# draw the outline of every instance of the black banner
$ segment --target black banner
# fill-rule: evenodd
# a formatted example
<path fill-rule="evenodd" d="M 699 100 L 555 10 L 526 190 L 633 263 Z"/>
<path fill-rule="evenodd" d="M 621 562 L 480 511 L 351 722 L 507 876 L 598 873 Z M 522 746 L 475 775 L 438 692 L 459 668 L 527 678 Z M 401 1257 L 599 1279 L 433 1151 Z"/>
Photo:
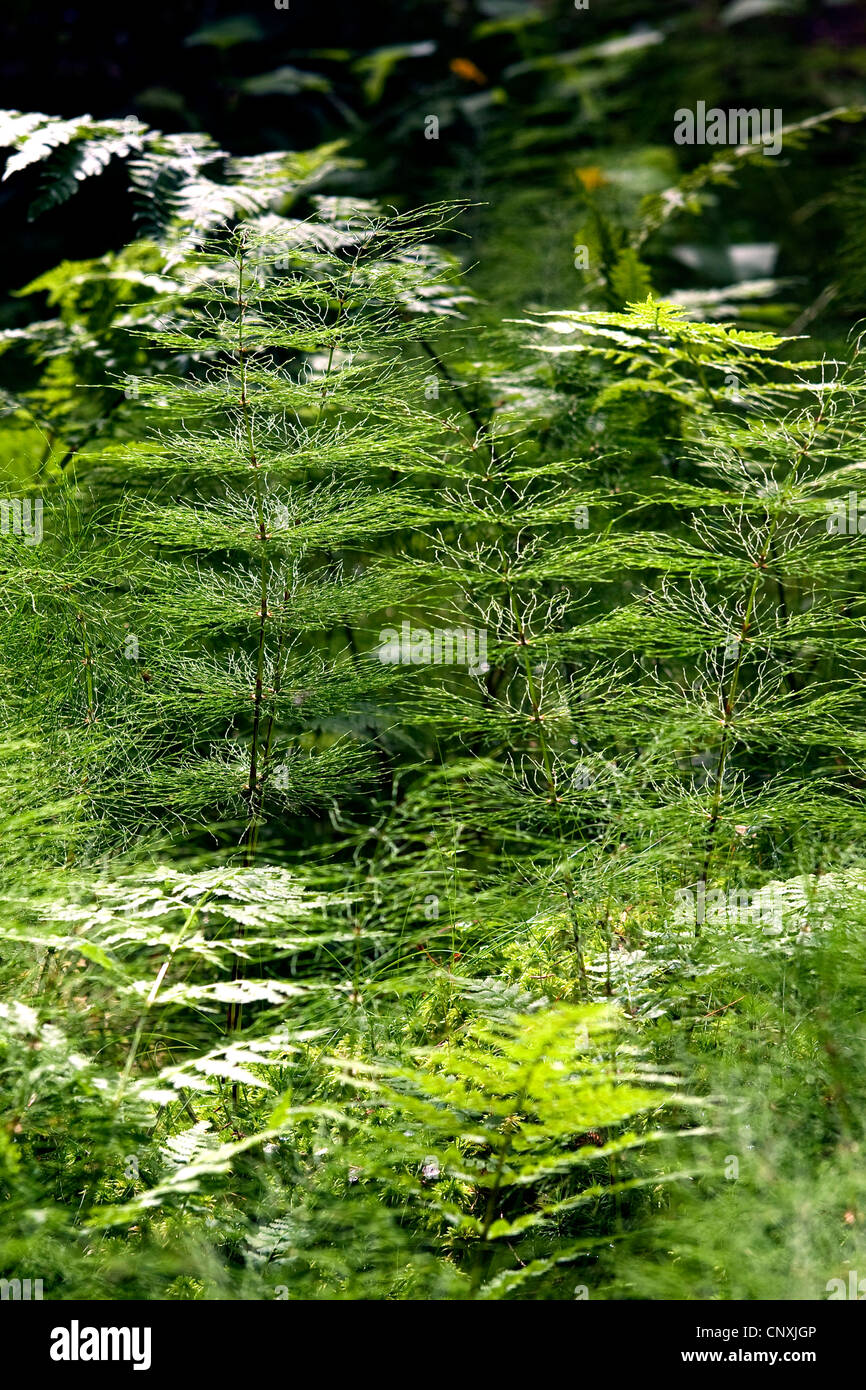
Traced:
<path fill-rule="evenodd" d="M 10 1300 L 0 1303 L 6 1373 L 36 1372 L 50 1384 L 74 1380 L 209 1373 L 259 1373 L 273 1357 L 277 1374 L 296 1374 L 301 1355 L 308 1375 L 311 1346 L 323 1372 L 353 1363 L 356 1370 L 395 1350 L 390 1340 L 408 1332 L 422 1345 L 429 1343 L 444 1373 L 450 1344 L 464 1376 L 473 1345 L 481 1369 L 507 1356 L 548 1354 L 554 1346 L 571 1357 L 582 1372 L 626 1367 L 623 1357 L 630 1344 L 642 1375 L 678 1371 L 699 1380 L 708 1369 L 781 1372 L 804 1369 L 823 1380 L 860 1354 L 864 1321 L 860 1309 L 823 1303 L 657 1303 L 577 1301 L 573 1304 L 509 1305 L 389 1303 L 247 1303 L 187 1302 L 60 1303 Z"/>

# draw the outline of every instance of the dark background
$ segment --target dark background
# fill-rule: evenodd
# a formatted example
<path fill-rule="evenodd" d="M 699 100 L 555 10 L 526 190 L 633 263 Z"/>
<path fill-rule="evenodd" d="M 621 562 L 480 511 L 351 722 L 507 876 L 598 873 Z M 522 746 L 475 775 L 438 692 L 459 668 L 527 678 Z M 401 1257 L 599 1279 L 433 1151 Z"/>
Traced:
<path fill-rule="evenodd" d="M 364 4 L 326 0 L 291 0 L 288 11 L 263 2 L 244 7 L 235 0 L 176 0 L 172 3 L 43 5 L 7 0 L 0 21 L 0 75 L 4 107 L 67 116 L 121 117 L 129 113 L 166 132 L 204 131 L 234 154 L 306 148 L 338 138 L 362 165 L 351 177 L 352 193 L 382 196 L 403 206 L 458 195 L 501 208 L 505 190 L 533 187 L 537 206 L 574 198 L 573 168 L 585 151 L 656 143 L 671 147 L 672 111 L 695 102 L 781 106 L 787 122 L 866 95 L 866 4 L 810 0 L 779 12 L 772 1 L 731 3 L 595 0 L 582 12 L 569 0 L 378 0 Z M 136 232 L 125 173 L 115 162 L 104 175 L 87 181 L 74 200 L 29 223 L 26 211 L 41 177 L 37 168 L 0 185 L 0 278 L 8 292 L 61 260 L 93 256 L 123 244 Z M 581 51 L 588 45 L 649 28 L 663 30 L 665 41 L 607 73 L 597 90 L 582 85 Z M 772 220 L 788 213 L 770 179 L 748 202 L 758 213 L 736 236 L 786 236 Z M 816 185 L 855 163 L 850 127 L 824 143 L 808 174 Z M 832 241 L 814 226 L 789 238 L 793 272 L 809 275 Z M 397 45 L 421 46 L 391 64 L 376 83 L 382 48 Z M 428 112 L 442 116 L 442 139 L 425 142 L 422 129 Z M 272 77 L 288 65 L 302 75 L 293 81 Z M 679 151 L 686 168 L 707 152 Z"/>

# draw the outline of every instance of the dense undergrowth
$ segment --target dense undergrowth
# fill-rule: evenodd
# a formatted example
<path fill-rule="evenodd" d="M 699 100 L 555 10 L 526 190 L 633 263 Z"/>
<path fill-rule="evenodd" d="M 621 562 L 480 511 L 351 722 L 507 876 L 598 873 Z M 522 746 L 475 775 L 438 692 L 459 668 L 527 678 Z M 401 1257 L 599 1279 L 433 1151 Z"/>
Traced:
<path fill-rule="evenodd" d="M 42 1280 L 47 1299 L 822 1299 L 865 1264 L 863 958 L 866 935 L 863 532 L 857 522 L 866 386 L 854 311 L 806 337 L 816 314 L 791 281 L 744 278 L 677 294 L 666 258 L 677 217 L 717 220 L 726 200 L 769 175 L 755 149 L 688 171 L 641 143 L 581 164 L 582 214 L 566 232 L 591 269 L 558 303 L 513 224 L 515 143 L 497 126 L 484 148 L 502 183 L 502 219 L 439 196 L 401 210 L 350 191 L 358 166 L 336 142 L 305 153 L 228 158 L 206 137 L 166 136 L 140 122 L 5 115 L 10 174 L 43 166 L 37 216 L 118 159 L 147 220 L 127 247 L 46 271 L 24 294 L 47 296 L 46 315 L 6 329 L 2 451 L 8 483 L 0 547 L 2 709 L 0 1275 Z M 787 167 L 793 190 L 816 142 L 857 130 L 858 106 L 793 123 Z M 628 46 L 588 54 L 587 91 L 621 82 Z M 477 276 L 464 270 L 479 215 L 484 256 Z M 858 201 L 846 184 L 837 215 L 851 231 Z M 856 310 L 856 252 L 841 235 Z"/>

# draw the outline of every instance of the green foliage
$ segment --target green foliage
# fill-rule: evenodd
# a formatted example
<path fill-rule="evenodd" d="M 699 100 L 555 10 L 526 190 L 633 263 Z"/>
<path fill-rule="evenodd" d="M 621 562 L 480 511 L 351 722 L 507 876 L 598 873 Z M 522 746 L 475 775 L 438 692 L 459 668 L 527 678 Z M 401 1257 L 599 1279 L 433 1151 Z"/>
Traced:
<path fill-rule="evenodd" d="M 2 329 L 1 747 L 0 1068 L 7 1106 L 0 1132 L 0 1274 L 39 1278 L 56 1299 L 821 1299 L 863 1265 L 863 660 L 862 533 L 857 518 L 864 406 L 860 342 L 846 337 L 860 302 L 858 48 L 843 65 L 827 46 L 796 44 L 788 13 L 663 6 L 650 29 L 623 0 L 588 10 L 471 4 L 434 21 L 412 5 L 398 43 L 374 26 L 366 45 L 291 52 L 263 18 L 216 20 L 186 38 L 203 62 L 244 50 L 243 74 L 218 81 L 239 113 L 288 109 L 315 124 L 317 148 L 287 152 L 274 129 L 223 148 L 200 130 L 166 136 L 141 120 L 3 113 L 8 189 L 48 225 L 125 179 L 137 216 L 136 240 L 23 273 Z M 728 101 L 733 70 L 750 100 L 785 109 L 784 160 L 750 146 L 704 156 L 670 140 L 678 106 Z M 13 499 L 39 506 L 40 540 L 12 523 Z M 442 142 L 424 133 L 418 111 L 437 112 Z"/>
<path fill-rule="evenodd" d="M 156 867 L 143 871 L 21 905 L 3 935 L 4 948 L 26 964 L 34 947 L 43 955 L 38 994 L 46 1017 L 17 1000 L 3 1005 L 1 1054 L 12 1141 L 3 1149 L 4 1266 L 26 1248 L 59 1298 L 94 1296 L 89 1242 L 100 1236 L 100 1274 L 118 1297 L 176 1297 L 179 1279 L 191 1279 L 210 1296 L 263 1297 L 382 1297 L 408 1287 L 427 1296 L 500 1297 L 563 1266 L 594 1241 L 576 1235 L 575 1214 L 600 1213 L 645 1178 L 634 1169 L 634 1156 L 647 1142 L 665 1137 L 645 1124 L 669 1099 L 662 1083 L 616 1042 L 609 1011 L 558 1010 L 468 985 L 469 1009 L 455 1046 L 402 1061 L 392 984 L 347 978 L 358 951 L 368 957 L 377 940 L 346 920 L 331 894 L 311 891 L 287 870 L 223 869 L 186 872 Z M 221 1039 L 219 1017 L 226 1002 L 255 1013 L 244 1033 Z M 557 1231 L 557 1255 L 544 1256 L 544 1232 Z M 381 1054 L 373 1065 L 358 1052 L 366 1040 Z"/>
<path fill-rule="evenodd" d="M 852 870 L 769 883 L 744 911 L 728 911 L 726 920 L 696 940 L 691 933 L 654 932 L 639 952 L 623 953 L 613 961 L 614 992 L 640 1011 L 650 1008 L 665 1061 L 687 1066 L 703 1090 L 726 1094 L 732 1101 L 717 1115 L 718 1129 L 707 1150 L 707 1169 L 697 1182 L 674 1187 L 669 1211 L 659 1223 L 628 1235 L 620 1257 L 598 1274 L 609 1298 L 820 1300 L 841 1295 L 831 1281 L 840 1279 L 849 1297 L 849 1274 L 862 1266 L 863 1035 L 858 1017 L 862 1007 L 863 871 Z"/>

